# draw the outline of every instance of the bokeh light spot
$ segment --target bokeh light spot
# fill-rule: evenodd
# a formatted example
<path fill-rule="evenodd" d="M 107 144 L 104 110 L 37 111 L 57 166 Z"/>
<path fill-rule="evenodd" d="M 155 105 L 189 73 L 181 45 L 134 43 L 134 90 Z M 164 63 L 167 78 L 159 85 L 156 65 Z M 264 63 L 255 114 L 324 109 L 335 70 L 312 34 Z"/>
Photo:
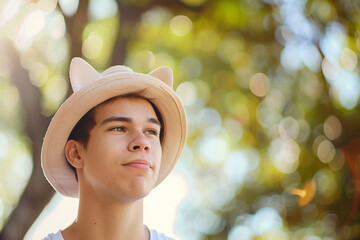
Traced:
<path fill-rule="evenodd" d="M 358 61 L 357 55 L 350 49 L 348 48 L 344 48 L 341 54 L 341 63 L 344 68 L 350 71 L 354 70 L 357 65 Z"/>
<path fill-rule="evenodd" d="M 112 17 L 113 16 L 118 12 L 118 6 L 115 0 L 107 0 L 97 1 L 91 0 L 90 2 L 89 9 L 89 13 L 91 17 L 91 19 L 96 21 Z"/>
<path fill-rule="evenodd" d="M 85 57 L 89 59 L 95 59 L 99 57 L 102 51 L 103 45 L 103 41 L 102 37 L 97 34 L 96 32 L 91 32 L 88 37 L 84 42 L 82 47 L 82 51 Z"/>
<path fill-rule="evenodd" d="M 180 74 L 189 79 L 196 78 L 201 74 L 202 70 L 202 65 L 199 59 L 189 56 L 182 59 L 179 64 L 179 68 Z"/>
<path fill-rule="evenodd" d="M 332 80 L 336 79 L 339 74 L 340 70 L 339 66 L 335 60 L 327 58 L 324 58 L 322 62 L 322 70 L 324 74 L 328 80 Z"/>
<path fill-rule="evenodd" d="M 318 71 L 320 68 L 322 60 L 322 58 L 317 48 L 312 43 L 308 42 L 301 44 L 301 54 L 302 60 L 307 67 L 314 72 L 318 72 Z"/>
<path fill-rule="evenodd" d="M 258 74 L 253 75 L 250 80 L 249 83 L 249 87 L 253 94 L 259 97 L 263 97 L 268 93 L 270 86 L 270 82 L 268 78 L 265 74 L 261 73 L 256 73 Z"/>
<path fill-rule="evenodd" d="M 46 28 L 47 28 L 50 34 L 53 38 L 58 39 L 64 36 L 66 31 L 66 27 L 65 20 L 62 14 L 58 11 L 54 11 L 48 18 L 49 18 Z"/>
<path fill-rule="evenodd" d="M 223 221 L 222 216 L 210 210 L 206 209 L 201 209 L 193 213 L 192 218 L 194 218 L 193 223 L 196 224 L 196 229 L 197 229 L 204 233 L 209 234 L 215 234 L 221 230 Z"/>
<path fill-rule="evenodd" d="M 192 21 L 186 16 L 182 15 L 178 15 L 171 19 L 170 24 L 170 28 L 173 33 L 178 36 L 184 36 L 188 34 L 191 31 L 192 27 Z"/>
<path fill-rule="evenodd" d="M 223 41 L 222 41 L 217 50 L 218 55 L 221 60 L 226 63 L 231 63 L 234 56 L 235 56 L 244 49 L 244 43 L 239 40 L 239 39 L 230 38 Z M 238 61 L 235 62 L 239 63 L 237 62 L 243 62 L 248 64 L 250 64 L 246 61 L 250 59 L 243 59 L 243 61 L 239 61 L 242 59 L 237 58 Z M 246 53 L 239 55 L 241 56 L 250 58 L 250 56 Z M 234 64 L 237 65 L 239 64 Z"/>
<path fill-rule="evenodd" d="M 37 6 L 45 13 L 47 14 L 51 12 L 56 9 L 57 4 L 57 0 L 38 0 L 37 2 Z"/>
<path fill-rule="evenodd" d="M 313 100 L 317 100 L 317 99 L 321 98 L 321 97 L 323 93 L 323 86 L 322 84 L 316 76 L 317 75 L 311 75 L 305 74 L 300 77 L 300 88 L 303 93 L 307 95 L 306 96 Z"/>
<path fill-rule="evenodd" d="M 332 7 L 328 2 L 324 1 L 317 1 L 312 3 L 312 9 L 317 16 L 323 21 L 329 21 L 332 14 Z"/>
<path fill-rule="evenodd" d="M 248 171 L 249 165 L 250 164 L 248 158 L 240 151 L 233 151 L 235 152 L 231 152 L 229 156 L 225 162 L 223 166 L 223 171 L 230 180 L 238 184 L 241 184 L 244 180 Z"/>
<path fill-rule="evenodd" d="M 153 69 L 155 65 L 155 56 L 152 51 L 147 50 L 143 50 L 138 52 L 137 52 L 134 57 L 134 61 L 136 68 L 146 70 Z"/>
<path fill-rule="evenodd" d="M 221 124 L 222 122 L 220 114 L 214 109 L 210 108 L 203 108 L 198 113 L 196 118 L 196 122 L 198 129 L 199 129 L 205 133 L 211 133 L 211 134 L 215 133 L 221 129 Z"/>
<path fill-rule="evenodd" d="M 301 69 L 303 66 L 303 62 L 300 56 L 301 56 L 301 53 L 300 48 L 297 44 L 293 43 L 286 45 L 281 54 L 281 63 L 284 67 L 286 69 L 291 71 L 295 71 Z"/>
<path fill-rule="evenodd" d="M 250 54 L 244 51 L 241 51 L 234 54 L 230 53 L 222 52 L 218 52 L 219 56 L 224 60 L 222 61 L 228 62 L 227 57 L 230 57 L 230 63 L 233 70 L 241 77 L 237 82 L 239 86 L 244 87 L 248 87 L 248 83 L 249 79 L 247 76 L 251 76 L 252 73 L 250 69 L 252 69 L 254 64 L 254 63 Z M 247 77 L 242 77 L 245 76 Z"/>
<path fill-rule="evenodd" d="M 44 94 L 45 98 L 44 107 L 51 115 L 51 112 L 56 110 L 65 97 L 67 92 L 67 83 L 63 77 L 59 76 L 55 76 L 51 78 L 50 78 L 47 83 L 44 87 Z"/>
<path fill-rule="evenodd" d="M 338 118 L 334 116 L 331 116 L 327 118 L 323 126 L 325 135 L 331 140 L 335 140 L 336 139 L 340 136 L 342 131 L 342 127 L 341 123 Z"/>
<path fill-rule="evenodd" d="M 24 153 L 20 153 L 14 158 L 13 163 L 13 172 L 20 178 L 25 182 L 30 176 L 32 172 L 33 167 L 33 163 L 31 158 L 27 153 L 23 152 Z"/>
<path fill-rule="evenodd" d="M 78 8 L 79 2 L 79 0 L 59 0 L 59 4 L 63 13 L 67 16 L 69 17 L 73 16 L 76 12 Z"/>
<path fill-rule="evenodd" d="M 240 225 L 233 227 L 230 231 L 228 236 L 228 240 L 240 240 L 238 239 L 245 240 L 252 240 L 253 235 L 252 230 L 247 226 Z"/>
<path fill-rule="evenodd" d="M 280 136 L 286 139 L 290 139 L 294 140 L 299 136 L 300 128 L 299 124 L 294 118 L 290 117 L 284 117 L 280 122 L 279 126 L 279 130 Z"/>
<path fill-rule="evenodd" d="M 18 32 L 17 31 L 16 39 L 17 47 L 21 49 L 24 49 L 31 45 L 32 41 L 31 41 L 34 36 L 36 35 L 44 28 L 45 24 L 45 17 L 44 13 L 40 10 L 33 10 L 26 16 L 21 25 Z"/>
<path fill-rule="evenodd" d="M 282 119 L 282 115 L 279 113 L 268 108 L 270 108 L 270 107 L 266 105 L 268 104 L 263 103 L 259 105 L 257 110 L 256 115 L 258 122 L 265 128 L 270 128 L 272 127 Z"/>
<path fill-rule="evenodd" d="M 230 182 L 235 183 L 239 188 L 244 182 L 253 180 L 259 165 L 260 161 L 260 157 L 257 149 L 253 148 L 248 148 L 250 149 L 246 149 L 239 151 L 234 151 L 230 152 L 228 157 L 224 163 L 222 168 L 225 175 L 229 178 Z M 251 176 L 249 180 L 249 175 Z"/>
<path fill-rule="evenodd" d="M 326 168 L 320 170 L 315 174 L 313 178 L 318 188 L 318 197 L 319 201 L 323 204 L 328 204 L 332 203 L 335 199 L 336 197 L 336 193 L 338 190 L 338 186 L 336 181 L 336 177 L 335 177 L 333 172 Z"/>
<path fill-rule="evenodd" d="M 242 123 L 240 124 L 246 125 L 248 124 L 250 116 L 250 113 L 248 108 L 247 105 L 246 105 L 240 101 L 236 101 L 230 108 L 230 112 Z"/>
<path fill-rule="evenodd" d="M 0 26 L 15 16 L 18 12 L 21 6 L 22 0 L 6 0 L 2 8 L 0 22 Z"/>
<path fill-rule="evenodd" d="M 195 103 L 197 97 L 197 93 L 196 86 L 191 82 L 183 82 L 177 87 L 176 91 L 178 94 L 184 105 L 187 106 L 191 105 Z"/>
<path fill-rule="evenodd" d="M 300 119 L 299 121 L 298 119 L 299 127 L 299 133 L 297 138 L 297 142 L 302 143 L 307 141 L 310 135 L 311 131 L 311 130 L 310 126 L 306 120 L 302 119 Z"/>
<path fill-rule="evenodd" d="M 341 75 L 339 77 L 333 85 L 338 93 L 338 97 L 340 102 L 342 106 L 349 110 L 354 108 L 357 105 L 359 97 L 359 93 L 358 89 L 360 89 L 360 81 L 359 77 L 356 73 L 352 72 L 345 71 L 341 71 Z"/>
<path fill-rule="evenodd" d="M 197 91 L 197 96 L 198 94 L 197 102 L 199 106 L 204 106 L 209 100 L 211 96 L 211 91 L 208 85 L 205 81 L 201 80 L 194 80 L 196 81 L 191 81 L 195 84 Z"/>
<path fill-rule="evenodd" d="M 229 148 L 227 143 L 222 137 L 216 136 L 211 136 L 207 135 L 209 136 L 205 136 L 200 140 L 198 150 L 203 162 L 207 163 L 209 165 L 215 165 L 220 163 L 224 161 L 227 157 Z"/>
<path fill-rule="evenodd" d="M 262 234 L 268 231 L 272 230 L 281 229 L 282 225 L 283 225 L 282 218 L 280 217 L 278 212 L 274 209 L 270 207 L 266 207 L 259 209 L 255 214 L 255 215 L 251 217 L 251 221 L 250 225 L 254 232 L 258 234 Z"/>
<path fill-rule="evenodd" d="M 272 140 L 270 144 L 270 149 L 269 147 L 270 155 L 271 157 L 275 167 L 281 172 L 286 174 L 290 174 L 296 171 L 298 167 L 299 163 L 299 159 L 298 158 L 300 154 L 300 149 L 298 145 L 295 141 L 291 140 L 286 140 L 281 138 L 277 138 L 273 140 Z"/>
<path fill-rule="evenodd" d="M 345 162 L 345 158 L 344 154 L 341 150 L 337 149 L 336 150 L 336 154 L 333 160 L 329 163 L 329 167 L 334 171 L 338 171 L 338 170 L 342 169 L 343 165 L 344 167 Z"/>
<path fill-rule="evenodd" d="M 37 87 L 40 87 L 44 85 L 48 78 L 49 72 L 46 66 L 43 64 L 39 62 L 37 63 L 36 63 L 30 68 L 29 73 L 30 80 L 33 85 Z"/>
<path fill-rule="evenodd" d="M 226 118 L 224 121 L 224 126 L 227 131 L 229 135 L 233 140 L 233 141 L 237 141 L 241 139 L 243 135 L 243 128 L 239 122 L 232 118 Z"/>
<path fill-rule="evenodd" d="M 318 146 L 317 151 L 317 155 L 321 161 L 325 163 L 330 163 L 328 162 L 332 161 L 335 156 L 336 152 L 334 145 L 328 140 L 323 140 Z"/>
<path fill-rule="evenodd" d="M 160 53 L 156 53 L 154 54 L 155 60 L 155 65 L 153 66 L 157 67 L 164 66 L 168 66 L 174 69 L 174 67 L 175 65 L 173 56 L 167 53 L 162 53 L 162 52 Z"/>

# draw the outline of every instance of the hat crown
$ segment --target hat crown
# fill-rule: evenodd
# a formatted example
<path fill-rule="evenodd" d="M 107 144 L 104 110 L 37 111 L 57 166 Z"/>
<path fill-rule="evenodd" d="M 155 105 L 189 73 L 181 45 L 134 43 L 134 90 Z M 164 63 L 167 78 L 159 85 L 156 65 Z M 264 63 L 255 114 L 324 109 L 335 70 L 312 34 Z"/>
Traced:
<path fill-rule="evenodd" d="M 103 72 L 101 74 L 96 70 L 88 63 L 84 59 L 77 57 L 72 59 L 69 72 L 71 85 L 74 92 L 76 92 L 81 89 L 91 84 L 104 77 L 123 74 L 129 74 L 134 73 L 132 69 L 126 66 L 121 65 L 113 66 L 107 69 Z M 160 80 L 172 88 L 173 82 L 173 74 L 172 70 L 168 67 L 160 67 L 147 74 Z"/>
<path fill-rule="evenodd" d="M 133 70 L 128 67 L 121 65 L 116 65 L 118 66 L 113 66 L 107 69 L 103 72 L 100 74 L 103 76 L 107 76 L 116 74 L 127 73 L 133 73 Z"/>

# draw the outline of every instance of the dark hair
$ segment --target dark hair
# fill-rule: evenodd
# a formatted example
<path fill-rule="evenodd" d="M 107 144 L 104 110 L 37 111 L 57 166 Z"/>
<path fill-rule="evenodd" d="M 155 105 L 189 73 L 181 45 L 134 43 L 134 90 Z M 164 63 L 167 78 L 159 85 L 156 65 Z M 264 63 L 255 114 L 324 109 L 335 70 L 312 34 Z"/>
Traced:
<path fill-rule="evenodd" d="M 159 138 L 161 143 L 162 143 L 164 133 L 163 126 L 163 120 L 159 110 L 148 98 L 143 97 L 140 93 L 145 92 L 144 91 L 113 97 L 97 105 L 87 112 L 77 123 L 71 132 L 69 136 L 67 141 L 74 140 L 79 142 L 84 145 L 85 150 L 86 149 L 88 141 L 90 137 L 90 132 L 96 125 L 95 116 L 95 112 L 96 108 L 102 105 L 113 101 L 120 98 L 140 98 L 148 101 L 152 106 L 161 126 Z M 76 168 L 71 165 L 65 156 L 68 165 L 74 172 L 77 180 L 77 175 Z"/>

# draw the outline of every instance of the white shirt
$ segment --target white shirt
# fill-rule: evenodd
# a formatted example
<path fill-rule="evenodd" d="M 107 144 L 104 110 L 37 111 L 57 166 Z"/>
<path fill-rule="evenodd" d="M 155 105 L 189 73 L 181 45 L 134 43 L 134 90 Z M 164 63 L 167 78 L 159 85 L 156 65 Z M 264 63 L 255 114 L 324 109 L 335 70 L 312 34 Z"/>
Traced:
<path fill-rule="evenodd" d="M 160 233 L 153 229 L 149 229 L 150 235 L 150 240 L 173 240 L 175 239 L 166 236 L 162 233 Z M 58 232 L 54 234 L 52 233 L 50 234 L 42 240 L 64 240 L 61 234 L 61 230 L 58 231 Z"/>

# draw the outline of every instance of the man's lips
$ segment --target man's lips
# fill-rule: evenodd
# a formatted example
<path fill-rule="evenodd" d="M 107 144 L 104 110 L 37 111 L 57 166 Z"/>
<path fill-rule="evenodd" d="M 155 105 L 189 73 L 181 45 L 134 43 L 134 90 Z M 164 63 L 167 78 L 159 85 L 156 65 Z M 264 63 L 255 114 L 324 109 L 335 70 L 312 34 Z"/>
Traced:
<path fill-rule="evenodd" d="M 150 169 L 151 167 L 151 165 L 148 161 L 140 159 L 136 159 L 138 160 L 134 160 L 127 163 L 123 164 L 123 166 L 130 167 L 145 169 Z"/>

